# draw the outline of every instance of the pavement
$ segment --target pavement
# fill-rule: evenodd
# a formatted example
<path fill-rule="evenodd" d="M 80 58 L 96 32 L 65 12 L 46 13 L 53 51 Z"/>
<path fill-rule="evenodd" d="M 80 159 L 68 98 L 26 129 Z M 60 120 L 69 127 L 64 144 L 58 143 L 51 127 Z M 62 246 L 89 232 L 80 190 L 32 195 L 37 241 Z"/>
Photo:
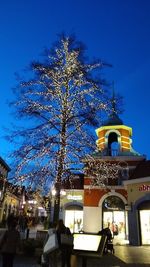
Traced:
<path fill-rule="evenodd" d="M 87 261 L 87 266 L 85 267 L 150 267 L 150 246 L 140 246 L 120 245 L 114 245 L 115 253 L 115 254 L 110 253 L 110 252 L 104 255 L 100 258 L 88 258 Z M 36 256 L 32 257 L 28 257 L 20 254 L 21 255 L 16 255 L 14 263 L 14 267 L 41 267 L 41 265 L 39 262 L 39 258 Z M 36 228 L 31 229 L 30 233 L 29 238 L 34 238 L 36 237 L 37 229 L 39 230 L 41 226 L 39 226 Z M 82 267 L 82 262 L 81 258 L 77 258 L 77 266 L 71 266 L 74 267 Z M 1 255 L 0 257 L 0 266 L 2 266 Z M 57 267 L 61 266 L 59 263 Z M 41 229 L 42 231 L 42 226 Z M 53 266 L 48 266 L 51 267 Z"/>
<path fill-rule="evenodd" d="M 116 246 L 118 245 L 114 246 L 115 252 L 115 254 L 108 253 L 102 256 L 102 258 L 90 259 L 87 260 L 87 267 L 147 267 L 149 266 L 150 267 L 150 246 L 137 246 L 121 245 Z M 77 267 L 81 267 L 82 266 L 81 262 L 79 262 Z"/>
<path fill-rule="evenodd" d="M 87 263 L 87 267 L 150 267 L 150 246 L 135 246 L 124 245 L 120 246 L 114 246 L 115 250 L 115 254 L 108 253 L 101 258 L 88 258 Z M 35 257 L 26 257 L 22 255 L 16 255 L 15 261 L 14 263 L 14 267 L 40 267 L 41 265 L 37 262 L 37 258 Z M 82 267 L 82 262 L 80 258 L 77 261 L 77 266 L 75 267 Z M 0 260 L 0 266 L 2 266 L 1 263 L 1 257 Z M 58 264 L 58 267 L 62 265 Z"/>

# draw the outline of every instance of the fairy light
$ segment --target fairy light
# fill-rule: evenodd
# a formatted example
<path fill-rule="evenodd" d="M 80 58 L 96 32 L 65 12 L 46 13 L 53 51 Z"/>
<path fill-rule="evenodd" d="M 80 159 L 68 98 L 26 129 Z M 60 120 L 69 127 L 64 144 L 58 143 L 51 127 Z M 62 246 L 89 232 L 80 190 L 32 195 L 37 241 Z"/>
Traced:
<path fill-rule="evenodd" d="M 106 187 L 109 185 L 108 180 L 111 179 L 118 179 L 120 171 L 120 164 L 118 163 L 113 163 L 100 159 L 102 160 L 95 159 L 94 157 L 90 156 L 88 156 L 86 160 L 85 175 L 90 178 L 91 181 L 89 187 L 90 188 L 97 186 L 102 187 Z"/>
<path fill-rule="evenodd" d="M 84 154 L 95 149 L 95 141 L 92 134 L 87 127 L 93 119 L 100 122 L 101 117 L 100 112 L 108 110 L 109 102 L 105 100 L 105 91 L 103 81 L 95 79 L 93 73 L 104 66 L 103 62 L 89 63 L 85 63 L 81 60 L 83 53 L 79 46 L 72 42 L 70 38 L 60 38 L 59 45 L 55 46 L 53 54 L 48 54 L 46 63 L 33 63 L 31 66 L 34 78 L 21 82 L 19 87 L 16 103 L 15 101 L 17 115 L 26 119 L 31 119 L 25 128 L 14 130 L 10 140 L 17 141 L 18 147 L 13 155 L 17 163 L 14 177 L 14 181 L 34 187 L 50 187 L 50 183 L 55 180 L 56 184 L 61 188 L 62 181 L 67 175 L 69 170 L 80 164 Z"/>

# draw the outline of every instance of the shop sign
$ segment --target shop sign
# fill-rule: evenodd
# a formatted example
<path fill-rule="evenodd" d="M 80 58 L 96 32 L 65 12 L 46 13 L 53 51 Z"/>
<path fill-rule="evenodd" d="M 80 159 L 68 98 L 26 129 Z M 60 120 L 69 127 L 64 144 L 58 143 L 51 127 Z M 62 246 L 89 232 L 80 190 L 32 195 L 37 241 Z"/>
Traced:
<path fill-rule="evenodd" d="M 139 187 L 139 191 L 150 191 L 150 185 L 146 185 L 144 184 Z"/>
<path fill-rule="evenodd" d="M 69 194 L 68 196 L 67 194 L 67 199 L 70 200 L 82 200 L 82 195 L 73 195 Z"/>

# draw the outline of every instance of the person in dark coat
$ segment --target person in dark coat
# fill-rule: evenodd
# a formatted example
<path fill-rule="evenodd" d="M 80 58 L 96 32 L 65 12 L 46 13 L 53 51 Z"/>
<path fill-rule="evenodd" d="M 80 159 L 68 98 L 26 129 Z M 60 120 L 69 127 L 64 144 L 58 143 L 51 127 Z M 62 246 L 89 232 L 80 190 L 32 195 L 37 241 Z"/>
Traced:
<path fill-rule="evenodd" d="M 63 244 L 62 245 L 61 238 L 61 234 L 66 234 L 71 235 L 71 232 L 69 228 L 65 226 L 62 219 L 61 218 L 58 222 L 57 227 L 56 225 L 56 230 L 58 242 L 59 247 L 61 251 L 61 267 L 65 267 L 66 264 L 68 266 L 66 267 L 71 267 L 71 256 L 73 247 L 71 245 Z"/>
<path fill-rule="evenodd" d="M 19 244 L 20 239 L 20 235 L 18 230 L 16 230 L 17 222 L 18 221 L 14 218 L 16 217 L 9 217 L 7 222 L 8 230 L 6 230 L 5 234 L 4 234 L 1 246 L 2 260 L 2 267 L 13 267 L 13 263 L 17 248 Z"/>

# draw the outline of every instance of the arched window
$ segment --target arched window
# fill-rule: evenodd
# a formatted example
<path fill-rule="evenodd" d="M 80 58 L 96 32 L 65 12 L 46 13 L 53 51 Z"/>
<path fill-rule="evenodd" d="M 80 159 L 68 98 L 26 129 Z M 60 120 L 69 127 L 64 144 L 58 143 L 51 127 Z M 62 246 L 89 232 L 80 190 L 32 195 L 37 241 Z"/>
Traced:
<path fill-rule="evenodd" d="M 125 205 L 123 201 L 117 196 L 110 196 L 106 198 L 103 203 L 103 210 L 125 210 Z"/>
<path fill-rule="evenodd" d="M 117 236 L 118 240 L 120 239 L 121 240 L 122 238 L 125 239 L 126 233 L 126 228 L 125 209 L 125 205 L 123 201 L 120 197 L 113 195 L 112 196 L 108 196 L 103 202 L 102 207 L 103 214 L 102 219 L 102 227 L 104 228 L 109 227 L 113 235 L 113 237 Z"/>
<path fill-rule="evenodd" d="M 109 155 L 112 156 L 117 156 L 118 154 L 119 149 L 118 136 L 115 132 L 111 132 L 108 137 L 108 145 Z"/>

